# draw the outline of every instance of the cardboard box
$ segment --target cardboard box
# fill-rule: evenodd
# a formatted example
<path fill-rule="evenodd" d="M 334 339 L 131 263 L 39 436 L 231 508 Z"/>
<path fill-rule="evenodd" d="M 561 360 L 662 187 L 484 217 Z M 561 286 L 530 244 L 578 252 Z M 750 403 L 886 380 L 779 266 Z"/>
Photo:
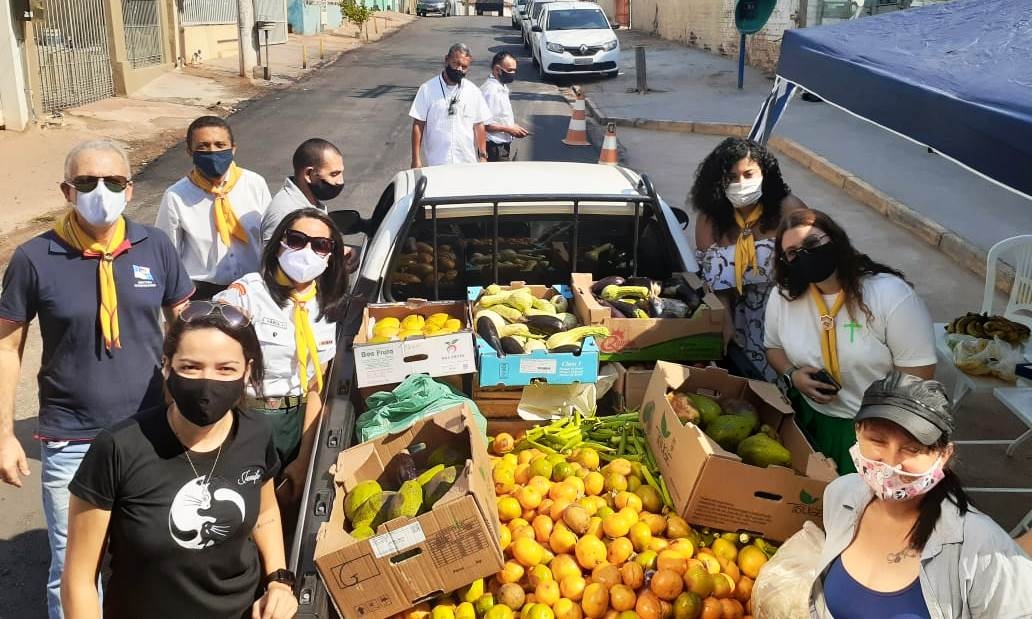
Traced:
<path fill-rule="evenodd" d="M 517 409 L 523 395 L 523 387 L 480 387 L 478 377 L 473 380 L 472 397 L 482 414 L 489 420 L 494 419 L 519 419 Z"/>
<path fill-rule="evenodd" d="M 499 523 L 486 444 L 469 409 L 462 405 L 441 412 L 417 423 L 406 431 L 377 438 L 341 452 L 332 471 L 337 489 L 329 519 L 318 531 L 315 553 L 316 566 L 340 617 L 383 619 L 443 593 L 450 592 L 475 580 L 496 573 L 504 564 L 498 536 Z M 414 518 L 399 518 L 382 524 L 371 539 L 355 540 L 344 529 L 343 503 L 346 492 L 362 480 L 379 479 L 385 487 L 394 487 L 392 458 L 410 446 L 424 442 L 429 448 L 415 454 L 418 469 L 423 469 L 419 454 L 429 455 L 437 445 L 447 444 L 467 449 L 470 455 L 465 469 L 452 487 L 429 512 Z"/>
<path fill-rule="evenodd" d="M 663 475 L 677 511 L 690 523 L 731 531 L 748 531 L 781 542 L 800 529 L 807 519 L 822 525 L 823 489 L 837 475 L 834 463 L 814 451 L 794 420 L 793 411 L 773 384 L 732 376 L 718 368 L 697 369 L 659 361 L 649 383 L 641 416 L 650 448 Z M 745 399 L 755 406 L 762 422 L 776 429 L 782 442 L 792 454 L 792 469 L 776 466 L 763 468 L 746 464 L 735 454 L 725 451 L 693 424 L 681 424 L 665 397 L 669 390 L 695 392 L 718 399 L 728 397 Z"/>
<path fill-rule="evenodd" d="M 416 299 L 411 299 L 405 303 L 368 304 L 363 312 L 363 322 L 353 342 L 357 387 L 364 387 L 399 383 L 411 374 L 422 373 L 435 377 L 473 373 L 476 369 L 476 358 L 468 304 L 463 301 L 430 302 Z M 389 316 L 401 319 L 410 314 L 418 314 L 426 317 L 436 313 L 445 313 L 462 321 L 463 327 L 459 332 L 451 334 L 408 338 L 404 340 L 377 344 L 369 343 L 369 332 L 374 321 Z"/>
<path fill-rule="evenodd" d="M 594 282 L 592 274 L 574 273 L 572 277 L 573 311 L 583 324 L 602 325 L 610 329 L 610 336 L 598 344 L 602 361 L 653 361 L 660 360 L 697 361 L 717 360 L 723 357 L 723 328 L 726 311 L 720 300 L 711 291 L 705 294 L 703 307 L 691 318 L 671 319 L 650 318 L 646 319 L 613 318 L 611 309 L 600 304 L 589 289 Z M 701 282 L 694 274 L 680 274 L 693 287 L 701 286 Z"/>
<path fill-rule="evenodd" d="M 598 345 L 592 337 L 585 338 L 578 353 L 555 353 L 539 350 L 523 355 L 508 354 L 502 357 L 485 341 L 477 335 L 476 343 L 481 387 L 511 386 L 525 386 L 538 381 L 554 384 L 569 384 L 595 381 L 598 377 L 599 351 Z M 569 299 L 572 295 L 569 286 L 526 285 L 522 282 L 514 282 L 502 290 L 526 289 L 537 298 L 546 299 L 560 293 Z M 470 287 L 467 295 L 474 306 L 482 293 L 482 287 Z"/>
<path fill-rule="evenodd" d="M 654 370 L 654 364 L 643 362 L 639 363 L 629 362 L 620 363 L 614 362 L 613 364 L 617 369 L 619 375 L 618 384 L 623 400 L 623 406 L 628 409 L 640 409 Z"/>

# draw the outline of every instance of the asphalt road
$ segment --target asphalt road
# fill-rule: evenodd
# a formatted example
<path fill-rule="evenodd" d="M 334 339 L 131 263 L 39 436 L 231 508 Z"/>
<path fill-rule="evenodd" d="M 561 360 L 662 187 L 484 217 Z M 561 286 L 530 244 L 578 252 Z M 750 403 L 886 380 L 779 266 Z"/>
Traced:
<path fill-rule="evenodd" d="M 390 38 L 356 50 L 293 86 L 248 103 L 229 119 L 236 139 L 238 163 L 265 176 L 274 194 L 290 171 L 290 160 L 295 147 L 309 137 L 322 137 L 336 144 L 344 152 L 346 188 L 331 204 L 332 209 L 356 209 L 368 215 L 392 176 L 410 164 L 410 120 L 407 113 L 418 86 L 441 70 L 446 49 L 454 42 L 465 42 L 474 52 L 474 62 L 469 75 L 478 85 L 488 76 L 490 59 L 496 51 L 511 51 L 521 63 L 511 97 L 518 122 L 533 133 L 516 144 L 517 159 L 597 162 L 598 150 L 593 147 L 569 147 L 562 144 L 569 121 L 569 107 L 557 86 L 541 83 L 517 32 L 510 27 L 509 17 L 431 17 L 418 20 Z M 0 484 L 0 580 L 0 619 L 34 619 L 46 616 L 44 593 L 49 556 L 39 490 L 39 449 L 32 437 L 35 427 L 35 373 L 38 367 L 39 346 L 29 344 L 21 381 L 16 431 L 27 451 L 33 473 L 21 490 Z M 152 223 L 163 191 L 187 172 L 191 163 L 182 143 L 152 162 L 136 177 L 135 198 L 128 215 L 139 222 Z"/>

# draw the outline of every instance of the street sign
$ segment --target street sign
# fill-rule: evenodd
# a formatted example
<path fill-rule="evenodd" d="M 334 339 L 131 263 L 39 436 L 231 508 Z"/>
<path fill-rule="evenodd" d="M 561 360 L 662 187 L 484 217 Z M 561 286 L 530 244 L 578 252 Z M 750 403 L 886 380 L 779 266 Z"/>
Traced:
<path fill-rule="evenodd" d="M 743 89 L 745 57 L 746 35 L 755 33 L 761 30 L 771 16 L 777 0 L 737 0 L 735 8 L 735 24 L 740 33 L 737 89 Z"/>

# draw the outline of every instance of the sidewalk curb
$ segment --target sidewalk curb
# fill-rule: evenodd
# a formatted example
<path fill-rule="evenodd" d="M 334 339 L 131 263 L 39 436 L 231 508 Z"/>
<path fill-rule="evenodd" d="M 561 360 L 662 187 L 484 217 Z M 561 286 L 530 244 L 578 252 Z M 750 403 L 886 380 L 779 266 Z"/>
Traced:
<path fill-rule="evenodd" d="M 795 141 L 782 136 L 771 136 L 768 146 L 791 159 L 878 213 L 925 243 L 937 249 L 959 265 L 984 278 L 986 273 L 986 252 L 940 224 L 881 191 L 866 181 Z M 660 131 L 744 137 L 752 127 L 738 124 L 618 117 L 608 115 L 587 96 L 586 107 L 588 114 L 601 124 L 610 123 L 620 126 Z M 1006 265 L 998 265 L 996 288 L 1005 294 L 1009 293 L 1014 271 Z"/>

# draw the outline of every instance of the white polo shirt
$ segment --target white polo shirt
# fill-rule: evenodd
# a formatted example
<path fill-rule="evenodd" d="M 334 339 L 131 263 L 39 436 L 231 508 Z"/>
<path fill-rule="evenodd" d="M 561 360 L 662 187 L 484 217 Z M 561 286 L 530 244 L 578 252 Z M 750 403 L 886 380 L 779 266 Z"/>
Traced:
<path fill-rule="evenodd" d="M 234 239 L 228 248 L 222 243 L 216 230 L 213 214 L 214 196 L 199 188 L 186 176 L 167 189 L 160 204 L 155 225 L 168 234 L 192 280 L 222 285 L 227 285 L 246 274 L 259 270 L 262 247 L 261 238 L 261 222 L 271 198 L 267 184 L 262 176 L 242 168 L 242 175 L 228 195 L 232 208 L 249 239 L 248 245 Z"/>
<path fill-rule="evenodd" d="M 294 304 L 289 300 L 284 308 L 279 307 L 272 298 L 260 273 L 250 273 L 233 282 L 229 288 L 213 297 L 213 301 L 226 303 L 240 307 L 249 312 L 260 343 L 264 361 L 263 397 L 303 396 L 299 374 L 293 317 Z M 334 357 L 336 350 L 336 324 L 319 318 L 319 307 L 316 299 L 311 299 L 308 311 L 316 340 L 320 364 L 324 366 Z M 315 368 L 309 367 L 309 385 L 315 380 Z M 249 386 L 249 395 L 256 396 Z"/>
<path fill-rule="evenodd" d="M 874 382 L 883 378 L 896 366 L 905 368 L 936 364 L 933 324 L 924 303 L 913 289 L 899 277 L 885 273 L 862 277 L 864 300 L 874 316 L 870 321 L 862 311 L 852 318 L 844 306 L 836 316 L 835 324 L 842 388 L 828 404 L 806 400 L 814 409 L 830 417 L 851 419 L 857 415 L 865 390 Z M 821 331 L 818 308 L 808 291 L 793 301 L 786 300 L 775 285 L 771 290 L 766 306 L 764 347 L 783 349 L 790 362 L 797 367 L 809 366 L 821 368 L 825 365 L 821 350 Z M 831 307 L 837 295 L 825 295 L 826 306 Z"/>
<path fill-rule="evenodd" d="M 261 236 L 263 246 L 269 242 L 276 228 L 283 219 L 292 212 L 306 208 L 316 208 L 326 213 L 328 208 L 319 200 L 313 205 L 291 178 L 287 176 L 282 187 L 272 199 L 262 219 L 261 228 Z"/>
<path fill-rule="evenodd" d="M 511 105 L 509 87 L 498 80 L 493 74 L 481 85 L 481 91 L 493 117 L 485 124 L 511 126 L 515 124 L 514 112 Z M 499 144 L 507 144 L 513 141 L 513 136 L 503 132 L 487 132 L 487 140 Z"/>
<path fill-rule="evenodd" d="M 474 163 L 478 161 L 473 125 L 487 123 L 492 115 L 479 88 L 467 78 L 457 85 L 448 85 L 440 74 L 420 86 L 409 112 L 412 118 L 426 123 L 422 140 L 423 165 L 430 166 L 457 163 Z M 453 115 L 448 114 L 449 103 L 457 97 Z"/>

